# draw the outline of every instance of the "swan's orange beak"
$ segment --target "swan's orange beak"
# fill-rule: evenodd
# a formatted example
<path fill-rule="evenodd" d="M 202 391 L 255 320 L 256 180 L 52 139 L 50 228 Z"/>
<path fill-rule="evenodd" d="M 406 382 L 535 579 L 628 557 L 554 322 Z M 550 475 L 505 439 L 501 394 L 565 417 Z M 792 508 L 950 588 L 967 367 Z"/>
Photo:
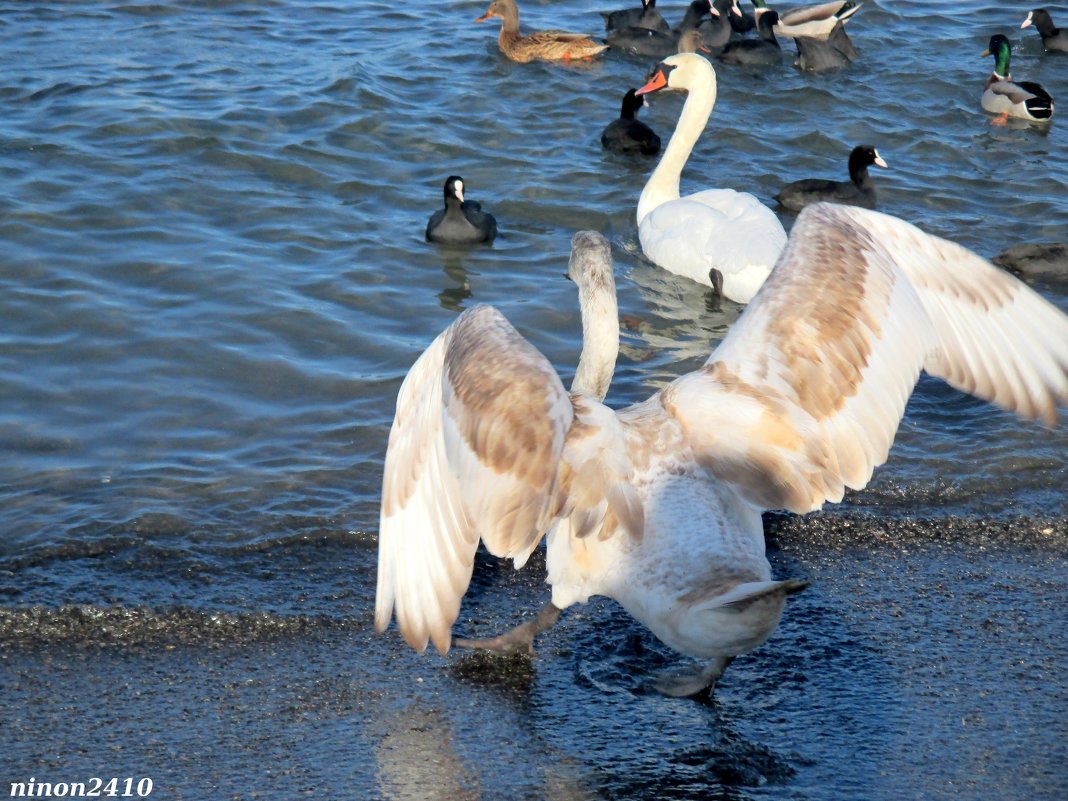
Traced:
<path fill-rule="evenodd" d="M 635 96 L 639 96 L 654 92 L 667 87 L 667 80 L 662 69 L 658 69 L 651 79 L 643 86 L 635 92 Z"/>
<path fill-rule="evenodd" d="M 489 9 L 485 14 L 475 19 L 475 22 L 478 23 L 483 22 L 497 15 L 496 13 Z"/>

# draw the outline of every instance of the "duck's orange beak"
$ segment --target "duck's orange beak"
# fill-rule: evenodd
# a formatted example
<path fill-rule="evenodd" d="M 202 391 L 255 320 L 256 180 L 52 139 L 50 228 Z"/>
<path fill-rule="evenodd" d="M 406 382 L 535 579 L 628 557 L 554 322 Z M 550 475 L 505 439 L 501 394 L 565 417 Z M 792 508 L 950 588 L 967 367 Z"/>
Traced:
<path fill-rule="evenodd" d="M 497 15 L 496 13 L 489 9 L 485 14 L 475 19 L 475 22 L 478 23 L 483 22 Z"/>
<path fill-rule="evenodd" d="M 667 80 L 662 69 L 658 69 L 657 71 L 647 83 L 635 92 L 635 96 L 639 96 L 654 92 L 667 87 Z"/>

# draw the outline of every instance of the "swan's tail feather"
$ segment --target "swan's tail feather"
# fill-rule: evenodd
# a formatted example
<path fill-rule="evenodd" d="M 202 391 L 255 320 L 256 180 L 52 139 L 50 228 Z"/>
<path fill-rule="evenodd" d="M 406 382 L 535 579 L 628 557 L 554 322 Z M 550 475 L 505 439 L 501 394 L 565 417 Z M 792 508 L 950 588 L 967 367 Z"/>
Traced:
<path fill-rule="evenodd" d="M 740 585 L 733 591 L 724 595 L 724 601 L 716 606 L 718 608 L 739 612 L 743 612 L 754 603 L 773 596 L 778 596 L 782 597 L 800 592 L 810 585 L 808 580 L 794 579 L 787 579 L 780 581 L 756 582 Z"/>

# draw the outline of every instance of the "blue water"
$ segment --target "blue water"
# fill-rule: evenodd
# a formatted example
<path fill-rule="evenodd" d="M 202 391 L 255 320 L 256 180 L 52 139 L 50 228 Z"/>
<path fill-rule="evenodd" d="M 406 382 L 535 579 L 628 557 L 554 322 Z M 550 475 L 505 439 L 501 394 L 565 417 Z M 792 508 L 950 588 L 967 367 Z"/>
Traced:
<path fill-rule="evenodd" d="M 562 278 L 572 233 L 588 227 L 606 233 L 614 246 L 625 341 L 609 403 L 629 404 L 702 361 L 740 309 L 710 307 L 704 290 L 640 259 L 633 207 L 654 162 L 602 153 L 598 135 L 650 65 L 614 56 L 574 67 L 510 63 L 496 52 L 496 23 L 474 25 L 484 3 L 100 2 L 0 3 L 0 511 L 0 612 L 77 603 L 140 614 L 165 607 L 191 614 L 307 615 L 354 629 L 365 670 L 387 687 L 400 642 L 369 635 L 381 466 L 397 388 L 411 362 L 463 307 L 493 302 L 570 379 L 582 331 L 573 286 Z M 845 159 L 854 144 L 874 143 L 891 168 L 875 172 L 881 208 L 988 256 L 1022 241 L 1068 241 L 1068 125 L 991 127 L 977 100 L 993 62 L 978 55 L 995 31 L 1011 35 L 1014 76 L 1039 81 L 1068 109 L 1068 58 L 1044 55 L 1035 31 L 1017 29 L 1027 11 L 992 2 L 868 2 L 847 27 L 862 57 L 840 74 L 801 75 L 790 64 L 762 72 L 720 68 L 717 108 L 684 173 L 683 191 L 720 186 L 752 192 L 767 203 L 782 184 L 802 177 L 845 177 Z M 1068 432 L 1027 423 L 924 379 L 909 407 L 890 461 L 846 506 L 884 519 L 1063 519 L 1068 476 Z M 835 754 L 847 762 L 848 738 L 813 756 L 794 752 L 828 711 L 796 710 L 780 724 L 749 694 L 723 714 L 763 744 L 784 731 L 792 744 L 771 760 L 777 798 L 863 797 L 836 781 Z M 469 195 L 497 216 L 501 233 L 494 246 L 455 251 L 426 244 L 422 232 L 450 173 L 464 176 Z M 943 797 L 947 781 L 967 798 L 1013 797 L 1014 787 L 977 779 L 970 796 L 931 763 L 926 795 L 877 777 L 911 762 L 914 746 L 883 742 L 859 781 L 876 798 Z M 587 796 L 566 788 L 553 797 L 665 798 L 680 762 L 655 748 L 644 756 L 646 780 L 589 782 L 590 764 L 571 764 Z M 535 663 L 535 696 L 540 676 L 567 711 L 536 716 L 538 728 L 574 724 L 575 704 L 603 702 L 585 667 L 565 661 L 559 672 Z M 601 3 L 524 0 L 523 27 L 599 31 Z M 1043 565 L 1053 583 L 1026 596 L 1048 612 L 1041 626 L 1063 625 L 1038 599 L 1065 595 L 1064 570 L 995 549 L 1020 581 Z M 894 694 L 881 684 L 877 710 L 901 717 L 902 732 L 925 725 L 945 734 L 956 722 L 892 709 Z M 662 95 L 642 116 L 666 141 L 683 99 Z M 1006 720 L 1037 719 L 1014 702 L 990 716 L 976 737 L 1001 737 Z M 540 603 L 536 575 L 509 596 L 506 619 Z M 545 782 L 489 776 L 479 786 L 534 788 L 532 798 L 553 796 Z M 642 699 L 633 727 L 665 726 L 660 699 Z M 60 744 L 30 739 L 16 752 L 30 769 Z M 710 720 L 687 711 L 678 734 L 696 748 Z M 588 626 L 607 615 L 626 637 L 640 628 L 601 607 L 576 613 Z M 947 568 L 923 569 L 929 545 L 916 545 L 907 571 L 922 583 Z M 454 732 L 466 769 L 484 757 L 468 731 Z M 1043 723 L 1027 736 L 1064 757 L 1063 741 Z M 402 658 L 403 671 L 442 674 L 447 662 Z M 1068 310 L 1067 284 L 1049 280 L 1034 287 Z M 817 637 L 795 621 L 787 624 L 788 653 L 806 652 L 796 638 Z M 603 724 L 605 754 L 626 750 L 625 733 Z M 721 791 L 725 773 L 713 771 L 692 797 Z M 818 553 L 790 556 L 818 576 L 826 569 Z M 1011 749 L 991 757 L 996 765 L 1034 765 Z M 674 22 L 683 5 L 662 0 L 661 9 Z M 447 675 L 433 679 L 436 693 L 452 693 Z M 1055 20 L 1068 25 L 1068 8 L 1050 7 Z M 85 622 L 78 636 L 98 638 L 100 630 Z M 968 563 L 950 544 L 949 565 Z M 1063 683 L 1051 708 L 1065 711 Z M 983 660 L 969 651 L 960 671 Z M 850 679 L 840 664 L 828 677 Z M 1031 689 L 1052 679 L 1040 670 Z M 846 703 L 837 719 L 859 714 Z M 831 680 L 827 692 L 851 694 Z"/>

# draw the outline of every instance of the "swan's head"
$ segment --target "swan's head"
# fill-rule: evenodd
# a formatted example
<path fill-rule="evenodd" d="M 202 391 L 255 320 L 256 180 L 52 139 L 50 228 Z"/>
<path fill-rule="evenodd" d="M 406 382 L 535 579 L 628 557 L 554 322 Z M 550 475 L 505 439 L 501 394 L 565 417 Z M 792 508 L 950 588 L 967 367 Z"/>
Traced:
<path fill-rule="evenodd" d="M 464 183 L 462 177 L 453 175 L 448 177 L 445 182 L 443 192 L 446 203 L 453 198 L 457 198 L 462 204 L 464 201 Z"/>
<path fill-rule="evenodd" d="M 578 286 L 581 293 L 590 290 L 610 290 L 614 293 L 613 263 L 610 244 L 603 235 L 595 231 L 580 231 L 573 236 L 571 246 L 571 255 L 566 276 Z"/>
<path fill-rule="evenodd" d="M 678 53 L 665 59 L 655 66 L 647 83 L 637 91 L 636 95 L 640 96 L 664 89 L 677 90 L 692 90 L 700 86 L 710 87 L 714 94 L 716 87 L 716 79 L 715 72 L 708 60 L 694 53 Z"/>

